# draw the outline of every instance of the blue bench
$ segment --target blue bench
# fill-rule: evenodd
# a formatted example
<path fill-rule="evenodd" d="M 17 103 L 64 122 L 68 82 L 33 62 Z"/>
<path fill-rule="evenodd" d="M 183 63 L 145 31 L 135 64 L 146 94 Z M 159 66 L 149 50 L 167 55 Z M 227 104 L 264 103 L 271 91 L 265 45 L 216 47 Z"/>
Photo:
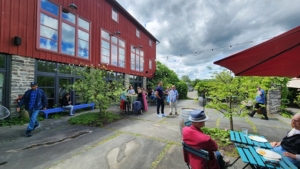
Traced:
<path fill-rule="evenodd" d="M 41 113 L 42 111 L 45 115 L 45 118 L 48 119 L 48 114 L 63 112 L 66 110 L 67 110 L 67 109 L 60 107 L 56 108 L 53 108 L 44 110 L 40 110 Z M 94 103 L 89 103 L 85 104 L 73 105 L 74 106 L 74 110 L 72 111 L 74 111 L 78 109 L 87 108 L 91 107 L 91 110 L 93 110 L 95 105 Z"/>

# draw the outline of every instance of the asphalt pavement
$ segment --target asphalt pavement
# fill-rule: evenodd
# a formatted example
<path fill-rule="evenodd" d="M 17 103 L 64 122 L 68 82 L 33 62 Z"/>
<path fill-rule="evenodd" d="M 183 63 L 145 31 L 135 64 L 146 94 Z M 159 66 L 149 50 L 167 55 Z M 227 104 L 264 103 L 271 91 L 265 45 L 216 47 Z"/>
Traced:
<path fill-rule="evenodd" d="M 181 117 L 175 115 L 164 117 L 158 117 L 156 114 L 156 105 L 150 105 L 149 110 L 141 115 L 126 115 L 126 118 L 108 125 L 103 128 L 74 125 L 68 124 L 69 116 L 58 119 L 49 119 L 40 122 L 41 127 L 33 132 L 33 137 L 25 137 L 24 132 L 27 125 L 7 127 L 0 127 L 0 168 L 9 169 L 41 169 L 45 168 L 58 169 L 132 169 L 183 169 L 187 168 L 182 155 L 181 139 L 179 123 Z M 234 117 L 234 130 L 241 130 L 241 128 L 248 128 L 250 133 L 258 133 L 265 136 L 270 141 L 280 141 L 290 128 L 290 120 L 278 115 L 270 115 L 270 120 L 266 121 L 259 118 L 256 114 L 253 118 L 248 117 L 240 118 Z M 205 111 L 210 119 L 206 123 L 206 127 L 217 127 L 223 129 L 229 129 L 229 120 L 224 118 L 222 114 L 215 110 L 206 108 Z M 178 102 L 179 114 L 181 113 L 181 108 L 195 108 L 202 109 L 197 100 L 181 100 Z M 118 114 L 120 111 L 118 106 L 112 106 L 108 109 Z M 239 160 L 234 167 L 238 169 L 242 168 L 245 164 Z M 197 98 L 196 92 L 189 92 L 188 96 L 192 98 Z M 165 109 L 166 115 L 169 109 L 166 105 Z M 235 159 L 230 157 L 232 162 Z"/>

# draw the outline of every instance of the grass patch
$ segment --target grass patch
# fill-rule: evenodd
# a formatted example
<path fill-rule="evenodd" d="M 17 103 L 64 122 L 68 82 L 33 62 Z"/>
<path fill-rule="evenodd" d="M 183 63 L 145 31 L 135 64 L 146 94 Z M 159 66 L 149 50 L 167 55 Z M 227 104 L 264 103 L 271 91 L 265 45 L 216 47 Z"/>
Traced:
<path fill-rule="evenodd" d="M 21 117 L 20 115 L 19 117 L 15 117 L 4 119 L 6 120 L 1 120 L 0 122 L 0 126 L 5 126 L 22 125 L 27 124 L 29 123 L 29 119 Z M 42 117 L 38 116 L 38 121 L 42 121 L 45 119 Z"/>
<path fill-rule="evenodd" d="M 280 115 L 286 118 L 287 118 L 291 119 L 293 116 L 291 113 L 287 112 L 281 112 Z"/>
<path fill-rule="evenodd" d="M 234 144 L 230 141 L 230 132 L 225 130 L 222 130 L 218 128 L 204 128 L 206 127 L 200 129 L 206 134 L 209 135 L 212 139 L 216 141 L 219 146 L 219 150 L 220 149 L 225 151 L 227 156 L 236 157 L 240 156 L 239 155 L 236 149 Z"/>
<path fill-rule="evenodd" d="M 122 119 L 122 116 L 109 112 L 102 113 L 101 117 L 99 113 L 100 112 L 92 112 L 94 113 L 89 113 L 83 114 L 70 118 L 69 121 L 70 124 L 85 125 L 98 127 L 102 127 L 106 125 L 119 120 Z"/>

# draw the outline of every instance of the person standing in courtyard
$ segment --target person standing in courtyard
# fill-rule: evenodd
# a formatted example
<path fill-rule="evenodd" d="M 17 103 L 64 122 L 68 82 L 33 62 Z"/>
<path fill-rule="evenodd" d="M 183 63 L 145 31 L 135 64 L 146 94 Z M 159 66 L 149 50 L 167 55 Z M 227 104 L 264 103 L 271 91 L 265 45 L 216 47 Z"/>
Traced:
<path fill-rule="evenodd" d="M 40 126 L 37 120 L 37 118 L 38 114 L 41 108 L 46 109 L 47 105 L 47 97 L 43 90 L 42 90 L 38 88 L 38 84 L 36 82 L 32 82 L 30 83 L 31 89 L 29 90 L 27 90 L 18 104 L 17 108 L 17 112 L 19 112 L 21 107 L 25 104 L 25 108 L 28 112 L 30 117 L 30 119 L 25 135 L 28 137 L 32 136 L 31 131 L 38 128 Z"/>
<path fill-rule="evenodd" d="M 261 119 L 266 120 L 268 120 L 268 118 L 265 106 L 265 91 L 258 86 L 257 87 L 257 94 L 255 99 L 256 101 L 255 108 L 256 109 L 252 111 L 252 113 L 247 114 L 252 117 L 254 116 L 254 115 L 258 110 L 261 111 L 261 112 L 264 116 L 265 117 Z"/>
<path fill-rule="evenodd" d="M 159 117 L 163 117 L 165 116 L 164 113 L 164 95 L 163 91 L 164 91 L 162 87 L 162 82 L 161 80 L 158 84 L 157 89 L 156 87 L 156 92 L 155 96 L 156 94 L 157 106 L 157 114 Z M 161 112 L 159 112 L 160 106 L 161 108 Z"/>
<path fill-rule="evenodd" d="M 169 90 L 169 94 L 168 97 L 169 95 L 170 105 L 170 111 L 169 115 L 172 115 L 173 109 L 174 106 L 175 110 L 175 115 L 178 115 L 177 110 L 177 101 L 179 97 L 178 91 L 176 90 L 175 85 L 172 85 L 170 92 Z"/>
<path fill-rule="evenodd" d="M 147 111 L 148 109 L 148 105 L 146 96 L 148 95 L 147 91 L 143 88 L 142 89 L 142 95 L 144 102 L 144 110 Z"/>

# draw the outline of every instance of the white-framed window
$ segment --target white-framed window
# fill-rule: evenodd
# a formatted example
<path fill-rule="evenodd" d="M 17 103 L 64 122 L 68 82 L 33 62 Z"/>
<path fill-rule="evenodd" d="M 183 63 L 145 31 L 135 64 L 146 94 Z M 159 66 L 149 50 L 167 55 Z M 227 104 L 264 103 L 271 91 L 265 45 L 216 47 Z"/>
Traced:
<path fill-rule="evenodd" d="M 117 22 L 118 22 L 118 14 L 117 10 L 113 8 L 112 11 L 112 19 Z"/>
<path fill-rule="evenodd" d="M 119 52 L 118 50 L 119 54 L 119 59 L 118 66 L 121 67 L 125 68 L 125 41 L 119 39 Z"/>
<path fill-rule="evenodd" d="M 131 46 L 131 70 L 140 71 L 138 72 L 143 72 L 144 70 L 144 51 L 140 50 L 142 49 L 136 48 L 133 46 Z"/>
<path fill-rule="evenodd" d="M 88 58 L 89 54 L 89 40 L 90 42 L 89 35 L 89 23 L 86 21 L 80 18 L 78 18 L 78 56 L 84 58 Z"/>
<path fill-rule="evenodd" d="M 140 30 L 138 29 L 136 29 L 136 36 L 140 38 Z"/>
<path fill-rule="evenodd" d="M 101 30 L 101 62 L 107 64 L 111 63 L 110 62 L 110 36 L 108 32 Z"/>
<path fill-rule="evenodd" d="M 44 49 L 72 56 L 76 56 L 82 58 L 89 59 L 90 33 L 90 23 L 76 15 L 71 13 L 64 13 L 61 9 L 62 7 L 51 2 L 50 1 L 40 0 L 39 13 L 39 22 L 38 37 L 39 42 L 37 44 L 37 48 Z M 77 39 L 74 37 L 78 37 Z M 75 45 L 78 44 L 78 46 Z"/>
<path fill-rule="evenodd" d="M 139 71 L 142 72 L 144 71 L 144 52 L 140 50 L 140 56 L 139 54 L 140 62 L 139 67 Z"/>
<path fill-rule="evenodd" d="M 135 50 L 134 46 L 131 46 L 131 70 L 135 70 Z"/>
<path fill-rule="evenodd" d="M 149 60 L 149 69 L 152 69 L 152 60 Z"/>
<path fill-rule="evenodd" d="M 152 41 L 153 40 L 149 39 L 149 46 L 152 46 Z"/>
<path fill-rule="evenodd" d="M 125 41 L 122 40 L 117 37 L 113 36 L 112 36 L 107 32 L 103 30 L 101 30 L 101 62 L 105 64 L 109 64 L 111 65 L 120 67 L 125 68 L 125 57 L 126 59 L 125 53 L 125 49 L 126 45 Z"/>

